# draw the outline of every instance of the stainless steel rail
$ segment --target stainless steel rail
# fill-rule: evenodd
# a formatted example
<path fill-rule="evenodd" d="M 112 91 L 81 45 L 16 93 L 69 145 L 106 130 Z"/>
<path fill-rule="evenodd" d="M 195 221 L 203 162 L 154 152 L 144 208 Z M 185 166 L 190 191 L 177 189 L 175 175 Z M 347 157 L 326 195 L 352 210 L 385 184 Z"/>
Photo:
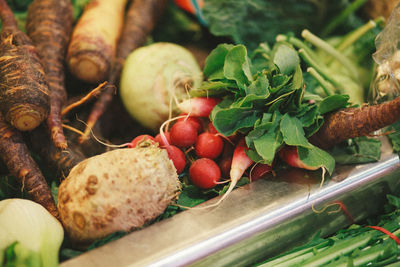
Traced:
<path fill-rule="evenodd" d="M 260 180 L 235 190 L 222 204 L 215 208 L 187 210 L 172 217 L 130 234 L 118 240 L 91 251 L 61 264 L 61 267 L 80 266 L 90 267 L 95 266 L 202 266 L 245 266 L 277 254 L 282 251 L 307 241 L 319 232 L 321 236 L 326 236 L 351 223 L 351 219 L 358 221 L 379 212 L 386 200 L 386 194 L 400 190 L 400 163 L 398 157 L 393 155 L 383 155 L 381 162 L 357 166 L 338 168 L 335 175 L 320 187 L 321 173 L 292 169 L 278 173 L 276 177 Z M 327 206 L 336 201 L 340 201 L 345 204 L 352 218 L 336 206 Z M 218 199 L 212 199 L 202 205 L 210 205 Z"/>

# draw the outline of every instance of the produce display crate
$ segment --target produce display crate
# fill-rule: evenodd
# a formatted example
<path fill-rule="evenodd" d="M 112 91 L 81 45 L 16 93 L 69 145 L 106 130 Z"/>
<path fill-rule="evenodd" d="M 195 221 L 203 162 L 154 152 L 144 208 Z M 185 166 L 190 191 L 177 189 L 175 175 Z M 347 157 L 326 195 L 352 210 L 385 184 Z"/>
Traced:
<path fill-rule="evenodd" d="M 318 232 L 323 236 L 327 236 L 350 224 L 380 213 L 386 201 L 386 194 L 397 192 L 400 188 L 400 162 L 398 156 L 392 154 L 388 142 L 383 142 L 381 160 L 375 163 L 346 166 L 337 166 L 335 174 L 321 186 L 321 172 L 311 172 L 293 168 L 285 170 L 237 189 L 219 206 L 211 208 L 186 210 L 172 217 L 131 233 L 117 240 L 62 263 L 61 267 L 83 266 L 87 267 L 96 266 L 227 266 L 247 266 L 269 258 L 293 247 L 307 242 Z M 218 197 L 204 203 L 199 207 L 217 202 Z M 328 205 L 332 203 L 343 203 L 345 209 L 338 209 L 339 205 Z"/>

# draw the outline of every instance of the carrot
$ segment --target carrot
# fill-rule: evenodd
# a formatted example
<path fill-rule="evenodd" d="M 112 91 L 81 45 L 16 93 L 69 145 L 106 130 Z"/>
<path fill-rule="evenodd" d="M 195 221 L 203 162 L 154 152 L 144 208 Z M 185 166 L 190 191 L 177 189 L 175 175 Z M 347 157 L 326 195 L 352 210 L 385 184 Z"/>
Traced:
<path fill-rule="evenodd" d="M 117 42 L 123 26 L 124 11 L 127 0 L 92 0 L 85 8 L 73 31 L 67 54 L 67 63 L 72 74 L 80 80 L 91 83 L 97 83 L 105 80 L 111 68 L 112 60 L 115 56 Z"/>
<path fill-rule="evenodd" d="M 4 118 L 0 113 L 0 156 L 6 165 L 11 175 L 15 176 L 23 188 L 34 201 L 40 204 L 48 210 L 51 214 L 57 218 L 59 217 L 58 211 L 57 209 L 49 187 L 44 177 L 36 163 L 32 158 L 20 132 L 5 122 Z"/>
<path fill-rule="evenodd" d="M 95 104 L 87 121 L 87 125 L 83 135 L 80 140 L 81 142 L 85 141 L 88 137 L 92 128 L 105 111 L 112 100 L 115 90 L 115 86 L 118 82 L 121 71 L 126 58 L 132 51 L 141 46 L 146 42 L 147 36 L 153 29 L 158 18 L 165 8 L 167 1 L 165 0 L 135 0 L 129 5 L 125 19 L 125 23 L 117 45 L 116 57 L 112 64 L 111 70 L 108 79 L 109 82 L 98 100 Z"/>
<path fill-rule="evenodd" d="M 67 95 L 65 85 L 64 57 L 72 29 L 73 21 L 73 9 L 70 0 L 34 0 L 28 9 L 26 27 L 27 33 L 36 47 L 44 68 L 50 92 L 50 113 L 47 120 L 47 123 L 51 132 L 51 138 L 57 147 L 63 149 L 67 148 L 67 142 L 64 135 L 61 120 L 61 110 L 67 99 Z"/>
<path fill-rule="evenodd" d="M 31 130 L 37 127 L 43 120 L 47 118 L 49 111 L 49 91 L 43 68 L 41 64 L 35 48 L 27 35 L 18 29 L 17 23 L 11 10 L 8 6 L 5 0 L 0 0 L 0 15 L 2 23 L 2 30 L 0 36 L 0 104 L 1 110 L 6 120 L 19 130 L 24 131 Z"/>
<path fill-rule="evenodd" d="M 396 99 L 376 105 L 370 106 L 366 105 L 358 108 L 348 108 L 340 110 L 336 112 L 325 115 L 324 119 L 325 121 L 319 131 L 310 138 L 310 142 L 323 149 L 327 149 L 348 139 L 360 136 L 366 136 L 370 134 L 374 131 L 378 130 L 395 122 L 400 118 L 400 97 L 397 97 Z"/>
<path fill-rule="evenodd" d="M 61 178 L 67 177 L 71 169 L 80 162 L 86 158 L 82 151 L 80 146 L 71 142 L 69 146 L 66 149 L 62 150 L 56 147 L 50 138 L 48 131 L 44 124 L 37 128 L 31 132 L 30 137 L 30 143 L 29 148 L 40 156 L 49 167 L 53 171 Z"/>

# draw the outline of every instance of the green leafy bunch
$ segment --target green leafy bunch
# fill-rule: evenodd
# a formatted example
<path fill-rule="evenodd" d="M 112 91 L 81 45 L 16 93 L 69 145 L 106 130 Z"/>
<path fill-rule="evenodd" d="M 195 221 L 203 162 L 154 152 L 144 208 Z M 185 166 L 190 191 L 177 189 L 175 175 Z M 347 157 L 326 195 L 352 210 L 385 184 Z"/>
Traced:
<path fill-rule="evenodd" d="M 272 49 L 266 44 L 261 44 L 249 57 L 245 45 L 221 44 L 211 52 L 206 61 L 204 72 L 206 78 L 201 87 L 194 91 L 193 95 L 210 95 L 222 97 L 222 101 L 213 109 L 210 117 L 215 127 L 222 135 L 229 136 L 236 133 L 243 133 L 246 137 L 246 143 L 249 148 L 248 155 L 253 161 L 271 165 L 279 149 L 285 145 L 297 147 L 301 161 L 309 166 L 317 168 L 326 168 L 331 174 L 335 164 L 334 159 L 326 152 L 311 144 L 308 140 L 321 126 L 323 122 L 322 114 L 348 106 L 348 95 L 333 95 L 323 99 L 319 96 L 306 93 L 299 56 L 296 50 L 288 42 L 277 42 Z"/>

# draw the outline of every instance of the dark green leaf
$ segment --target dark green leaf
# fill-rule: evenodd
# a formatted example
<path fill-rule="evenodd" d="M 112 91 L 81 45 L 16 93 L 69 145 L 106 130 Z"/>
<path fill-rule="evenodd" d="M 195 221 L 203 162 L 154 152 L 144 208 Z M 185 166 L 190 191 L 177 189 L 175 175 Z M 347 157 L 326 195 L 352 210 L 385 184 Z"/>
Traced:
<path fill-rule="evenodd" d="M 249 59 L 247 56 L 247 51 L 245 46 L 241 45 L 237 45 L 230 49 L 227 54 L 225 58 L 224 69 L 224 76 L 229 79 L 236 81 L 239 87 L 244 88 L 245 85 L 247 85 L 253 81 L 252 75 L 250 69 L 250 64 Z"/>
<path fill-rule="evenodd" d="M 177 203 L 178 204 L 185 207 L 193 207 L 209 199 L 209 197 L 205 194 L 197 187 L 193 185 L 184 186 L 184 187 L 179 197 Z"/>
<path fill-rule="evenodd" d="M 328 153 L 315 146 L 314 146 L 310 149 L 311 148 L 298 147 L 298 149 L 299 159 L 306 165 L 310 167 L 312 167 L 316 169 L 319 168 L 324 168 L 330 173 L 328 174 L 332 174 L 335 166 L 335 161 L 333 157 Z"/>
<path fill-rule="evenodd" d="M 213 96 L 220 95 L 227 92 L 228 91 L 232 91 L 236 86 L 236 84 L 230 81 L 224 81 L 218 80 L 220 81 L 205 81 L 199 86 L 201 87 L 191 90 L 190 89 L 190 94 L 192 97 L 209 96 Z"/>
<path fill-rule="evenodd" d="M 273 76 L 271 82 L 271 92 L 276 92 L 283 88 L 284 86 L 288 84 L 291 78 L 292 77 L 282 74 L 277 74 Z"/>
<path fill-rule="evenodd" d="M 252 146 L 255 150 L 263 159 L 263 163 L 268 164 L 272 164 L 276 152 L 283 144 L 283 138 L 280 127 L 280 123 L 283 116 L 279 113 L 277 111 L 274 115 L 273 120 L 271 125 L 268 125 L 268 130 L 261 136 L 257 138 L 252 140 Z"/>
<path fill-rule="evenodd" d="M 205 64 L 205 66 L 203 72 L 204 76 L 209 80 L 215 80 L 222 79 L 224 78 L 224 74 L 223 70 L 225 62 L 225 58 L 230 49 L 234 46 L 230 44 L 220 44 L 213 50 L 212 51 L 206 59 Z"/>
<path fill-rule="evenodd" d="M 360 137 L 352 139 L 348 142 L 336 146 L 331 150 L 331 154 L 335 159 L 338 164 L 358 164 L 362 163 L 375 162 L 379 160 L 381 155 L 381 142 L 375 139 L 364 137 Z"/>
<path fill-rule="evenodd" d="M 281 73 L 285 75 L 290 75 L 299 67 L 300 61 L 297 51 L 288 45 L 283 43 L 279 44 L 281 45 L 275 46 L 275 50 L 274 52 L 273 61 L 278 67 Z"/>
<path fill-rule="evenodd" d="M 345 108 L 349 103 L 348 104 L 349 96 L 347 95 L 334 95 L 324 98 L 322 101 L 319 105 L 319 110 L 320 114 L 324 114 L 338 109 Z"/>
<path fill-rule="evenodd" d="M 307 148 L 312 148 L 312 146 L 308 141 L 306 137 L 303 129 L 303 125 L 301 121 L 295 117 L 290 116 L 287 112 L 282 118 L 281 122 L 280 123 L 280 129 L 282 133 L 283 137 L 283 141 L 288 145 L 295 146 L 301 146 Z"/>
<path fill-rule="evenodd" d="M 218 132 L 225 136 L 229 136 L 239 130 L 246 128 L 252 128 L 255 123 L 258 119 L 258 112 L 250 107 L 231 107 L 233 108 L 221 109 L 214 113 L 213 123 Z"/>

